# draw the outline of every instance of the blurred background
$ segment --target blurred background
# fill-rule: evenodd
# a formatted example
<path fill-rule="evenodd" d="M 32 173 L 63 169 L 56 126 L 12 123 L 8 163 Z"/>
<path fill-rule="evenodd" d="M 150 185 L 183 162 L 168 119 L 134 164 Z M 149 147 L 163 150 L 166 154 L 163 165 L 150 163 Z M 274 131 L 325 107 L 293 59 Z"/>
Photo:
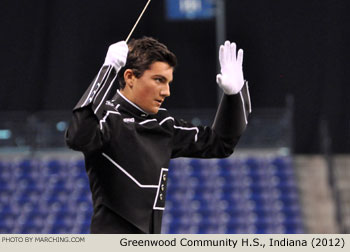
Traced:
<path fill-rule="evenodd" d="M 167 45 L 179 58 L 171 89 L 171 96 L 164 105 L 175 116 L 197 124 L 211 125 L 220 95 L 215 82 L 218 46 L 227 39 L 236 42 L 239 48 L 244 48 L 244 74 L 249 83 L 253 110 L 247 130 L 233 156 L 224 160 L 175 159 L 171 162 L 167 201 L 163 224 L 163 233 L 350 233 L 350 116 L 349 81 L 346 73 L 349 68 L 349 2 L 344 0 L 275 1 L 271 0 L 152 0 L 132 37 L 152 36 Z M 72 109 L 102 65 L 109 45 L 126 38 L 147 0 L 110 1 L 46 0 L 18 1 L 2 0 L 0 4 L 0 75 L 2 81 L 0 87 L 0 233 L 88 233 L 92 208 L 91 199 L 82 154 L 66 149 L 63 136 L 70 119 Z"/>

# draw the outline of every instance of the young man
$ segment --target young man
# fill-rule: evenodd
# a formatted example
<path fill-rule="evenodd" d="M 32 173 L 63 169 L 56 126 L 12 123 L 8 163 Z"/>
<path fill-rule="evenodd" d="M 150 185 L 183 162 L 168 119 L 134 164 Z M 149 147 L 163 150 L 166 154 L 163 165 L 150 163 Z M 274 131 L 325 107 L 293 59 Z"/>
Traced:
<path fill-rule="evenodd" d="M 66 141 L 69 147 L 84 152 L 86 168 L 92 193 L 94 211 L 91 224 L 91 233 L 160 233 L 162 216 L 165 205 L 165 198 L 168 175 L 168 165 L 171 158 L 182 157 L 221 158 L 230 156 L 247 125 L 247 117 L 251 110 L 248 87 L 244 80 L 242 71 L 243 51 L 239 50 L 236 58 L 236 45 L 227 41 L 220 49 L 221 74 L 217 74 L 217 84 L 225 91 L 212 127 L 196 127 L 182 120 L 178 120 L 170 116 L 167 110 L 161 107 L 164 99 L 170 95 L 170 84 L 173 79 L 173 71 L 176 64 L 176 57 L 166 46 L 151 38 L 146 37 L 131 41 L 128 45 L 123 41 L 110 45 L 104 64 L 96 77 L 74 109 L 71 123 L 66 133 Z M 117 77 L 120 88 L 111 100 L 108 100 L 112 86 Z"/>

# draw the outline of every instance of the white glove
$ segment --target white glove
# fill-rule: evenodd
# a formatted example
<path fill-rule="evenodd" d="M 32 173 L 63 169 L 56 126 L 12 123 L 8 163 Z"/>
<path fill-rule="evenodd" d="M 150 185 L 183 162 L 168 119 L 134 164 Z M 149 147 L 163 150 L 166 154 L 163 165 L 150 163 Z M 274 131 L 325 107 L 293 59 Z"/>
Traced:
<path fill-rule="evenodd" d="M 225 94 L 230 95 L 237 94 L 242 88 L 244 84 L 244 80 L 242 67 L 243 59 L 243 51 L 241 48 L 238 52 L 237 58 L 236 56 L 236 43 L 230 43 L 230 41 L 226 41 L 225 44 L 220 46 L 219 54 L 219 58 L 221 69 L 221 74 L 218 74 L 216 79 L 217 83 L 224 92 Z"/>
<path fill-rule="evenodd" d="M 126 42 L 124 41 L 120 41 L 111 45 L 110 44 L 105 60 L 104 65 L 111 65 L 115 68 L 117 72 L 124 66 L 125 66 L 127 58 L 128 52 L 128 47 Z"/>

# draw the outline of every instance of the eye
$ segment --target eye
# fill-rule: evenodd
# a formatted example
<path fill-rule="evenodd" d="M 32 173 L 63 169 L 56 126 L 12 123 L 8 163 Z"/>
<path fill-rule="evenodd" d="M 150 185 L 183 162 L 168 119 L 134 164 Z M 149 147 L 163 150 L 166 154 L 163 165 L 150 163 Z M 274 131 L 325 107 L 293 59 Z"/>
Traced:
<path fill-rule="evenodd" d="M 165 79 L 160 77 L 156 77 L 154 78 L 155 82 L 160 83 L 164 83 L 165 81 Z"/>

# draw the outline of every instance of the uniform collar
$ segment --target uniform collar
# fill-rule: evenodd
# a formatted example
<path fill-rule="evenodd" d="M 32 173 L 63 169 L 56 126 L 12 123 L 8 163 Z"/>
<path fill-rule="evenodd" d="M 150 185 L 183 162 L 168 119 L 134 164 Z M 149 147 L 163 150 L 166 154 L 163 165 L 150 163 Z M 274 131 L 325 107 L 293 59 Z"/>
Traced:
<path fill-rule="evenodd" d="M 122 105 L 122 107 L 124 107 L 130 112 L 139 116 L 146 117 L 150 115 L 134 103 L 132 102 L 121 93 L 119 89 L 118 89 L 116 94 L 115 95 L 112 100 Z"/>

